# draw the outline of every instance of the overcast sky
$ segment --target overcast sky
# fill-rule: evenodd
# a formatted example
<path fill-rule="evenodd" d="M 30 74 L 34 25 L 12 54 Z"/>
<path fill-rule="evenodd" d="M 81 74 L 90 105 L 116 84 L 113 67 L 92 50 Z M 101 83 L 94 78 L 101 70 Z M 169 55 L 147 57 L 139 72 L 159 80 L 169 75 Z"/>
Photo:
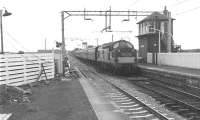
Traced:
<path fill-rule="evenodd" d="M 27 51 L 35 51 L 39 49 L 44 49 L 45 38 L 47 41 L 47 48 L 50 49 L 55 48 L 55 41 L 61 41 L 61 16 L 60 12 L 63 10 L 84 10 L 84 8 L 87 10 L 108 10 L 110 5 L 113 10 L 132 10 L 159 11 L 163 11 L 165 4 L 168 10 L 172 12 L 172 17 L 176 19 L 174 23 L 174 40 L 176 44 L 181 44 L 183 49 L 189 49 L 200 48 L 200 43 L 199 32 L 198 28 L 200 27 L 200 0 L 0 0 L 0 8 L 6 7 L 8 11 L 12 12 L 14 14 L 8 17 L 3 17 L 4 43 L 4 51 L 18 51 L 22 50 Z M 112 33 L 114 37 L 114 40 L 118 40 L 122 38 L 128 40 L 132 42 L 137 49 L 138 47 L 138 39 L 134 36 L 138 36 L 138 27 L 136 23 L 145 17 L 131 17 L 131 22 L 120 22 L 126 17 L 117 17 L 112 19 L 112 26 L 113 30 L 117 30 L 132 31 L 131 33 L 125 32 L 121 33 L 117 32 L 111 33 L 99 33 L 104 27 L 104 17 L 91 17 L 94 21 L 84 21 L 83 17 L 70 17 L 65 20 L 65 26 L 66 48 L 71 49 L 75 47 L 81 46 L 81 42 L 86 41 L 88 42 L 88 44 L 96 45 L 97 38 L 100 44 L 111 41 Z M 71 40 L 72 37 L 75 40 Z"/>

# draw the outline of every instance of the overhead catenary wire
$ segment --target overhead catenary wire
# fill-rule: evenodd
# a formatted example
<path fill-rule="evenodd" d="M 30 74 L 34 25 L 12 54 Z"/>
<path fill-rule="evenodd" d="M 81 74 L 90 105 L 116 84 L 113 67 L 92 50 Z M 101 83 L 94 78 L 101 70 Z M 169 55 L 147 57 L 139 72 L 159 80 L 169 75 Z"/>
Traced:
<path fill-rule="evenodd" d="M 134 2 L 129 5 L 129 7 L 133 7 L 132 6 L 137 4 L 139 1 L 140 0 L 135 0 Z"/>
<path fill-rule="evenodd" d="M 24 49 L 28 51 L 31 51 L 29 50 L 22 45 L 21 44 L 20 42 L 13 37 L 10 33 L 6 31 L 6 33 L 11 39 L 12 40 L 16 42 L 18 44 Z M 41 61 L 43 60 L 41 59 L 40 58 L 40 57 L 36 55 L 35 54 L 30 52 L 29 54 L 33 55 L 34 57 Z M 12 44 L 12 47 L 17 51 L 19 50 Z M 27 60 L 33 62 L 31 63 L 35 63 L 32 61 L 27 59 Z M 24 55 L 23 57 L 26 59 Z M 21 53 L 20 55 L 22 55 Z"/>
<path fill-rule="evenodd" d="M 200 6 L 199 6 L 192 8 L 178 13 L 175 13 L 175 15 L 180 15 L 190 12 L 194 11 L 200 8 Z"/>
<path fill-rule="evenodd" d="M 8 32 L 6 31 L 5 33 L 14 41 L 24 49 L 24 50 L 28 51 L 30 51 L 26 48 L 17 40 Z"/>
<path fill-rule="evenodd" d="M 191 8 L 192 9 L 183 10 L 181 11 L 183 12 L 178 12 L 174 14 L 177 15 L 183 14 L 188 12 L 193 11 L 199 8 L 200 6 L 194 7 L 192 8 L 191 5 L 188 5 L 189 4 L 192 3 L 196 5 L 199 3 L 193 3 L 197 1 L 186 0 L 182 0 L 180 1 L 179 1 L 171 5 L 172 9 L 175 8 L 177 9 L 177 5 L 178 7 L 182 7 L 178 5 L 187 5 L 185 8 L 189 8 L 187 7 L 190 6 Z M 185 3 L 186 3 L 188 4 L 184 4 Z M 187 3 L 188 1 L 189 3 Z M 191 1 L 192 2 L 190 2 L 190 1 Z M 177 11 L 177 10 L 176 9 L 176 11 Z"/>
<path fill-rule="evenodd" d="M 176 3 L 171 6 L 174 7 L 175 7 L 189 1 L 191 0 L 181 0 L 183 1 L 176 2 Z"/>
<path fill-rule="evenodd" d="M 27 59 L 29 58 L 25 58 L 27 57 L 22 54 L 19 54 L 20 56 L 24 58 L 28 61 L 32 62 L 33 64 L 39 64 L 35 62 L 33 62 L 34 61 Z M 12 42 L 10 42 L 10 44 L 17 52 L 18 50 Z"/>

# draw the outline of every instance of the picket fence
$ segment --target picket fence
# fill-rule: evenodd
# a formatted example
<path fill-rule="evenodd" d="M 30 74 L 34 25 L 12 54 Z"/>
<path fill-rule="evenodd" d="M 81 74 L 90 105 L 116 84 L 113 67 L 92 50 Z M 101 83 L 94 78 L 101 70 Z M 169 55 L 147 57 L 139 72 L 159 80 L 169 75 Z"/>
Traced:
<path fill-rule="evenodd" d="M 43 64 L 47 78 L 48 79 L 54 78 L 55 69 L 54 60 L 54 54 L 52 53 L 27 53 L 25 54 L 0 54 L 0 85 L 5 84 L 9 85 L 13 85 L 17 86 L 33 82 L 37 80 L 42 69 L 41 66 L 42 62 Z M 40 80 L 45 79 L 45 77 L 43 73 L 40 79 Z"/>

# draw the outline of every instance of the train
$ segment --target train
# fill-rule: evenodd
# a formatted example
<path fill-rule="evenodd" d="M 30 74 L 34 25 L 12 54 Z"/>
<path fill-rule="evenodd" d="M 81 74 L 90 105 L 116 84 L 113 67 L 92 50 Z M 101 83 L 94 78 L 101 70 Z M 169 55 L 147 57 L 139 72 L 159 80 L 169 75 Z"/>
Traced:
<path fill-rule="evenodd" d="M 137 52 L 133 45 L 129 42 L 125 40 L 118 40 L 118 41 L 106 43 L 95 47 L 88 47 L 85 49 L 76 49 L 71 53 L 77 58 L 87 62 L 91 64 L 94 64 L 100 68 L 102 68 L 110 71 L 113 73 L 115 73 L 120 74 L 118 73 L 124 74 L 128 74 L 136 72 L 137 68 Z"/>

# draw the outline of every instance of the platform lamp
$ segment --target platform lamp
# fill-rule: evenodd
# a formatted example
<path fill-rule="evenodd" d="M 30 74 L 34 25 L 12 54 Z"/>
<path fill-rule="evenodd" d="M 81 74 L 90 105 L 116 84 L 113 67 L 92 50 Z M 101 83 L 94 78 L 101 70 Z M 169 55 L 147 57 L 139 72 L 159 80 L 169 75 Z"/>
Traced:
<path fill-rule="evenodd" d="M 0 13 L 0 22 L 1 36 L 1 54 L 4 54 L 3 43 L 3 31 L 2 20 L 2 16 L 4 16 L 4 17 L 12 15 L 12 13 L 8 12 L 4 6 L 5 12 L 4 10 L 4 14 L 2 9 L 1 8 Z"/>

